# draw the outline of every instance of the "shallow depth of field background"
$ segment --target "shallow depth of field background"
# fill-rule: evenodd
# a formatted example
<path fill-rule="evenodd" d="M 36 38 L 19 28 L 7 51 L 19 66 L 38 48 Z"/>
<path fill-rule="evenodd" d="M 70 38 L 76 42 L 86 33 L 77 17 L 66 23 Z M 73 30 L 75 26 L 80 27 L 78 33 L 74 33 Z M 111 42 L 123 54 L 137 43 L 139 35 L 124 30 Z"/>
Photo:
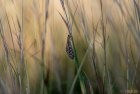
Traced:
<path fill-rule="evenodd" d="M 69 94 L 72 88 L 72 94 L 82 94 L 82 92 L 77 78 L 77 83 L 73 87 L 73 83 L 79 69 L 76 69 L 74 61 L 69 58 L 66 52 L 66 46 L 68 31 L 66 26 L 61 16 L 61 15 L 65 18 L 65 13 L 62 8 L 61 4 L 59 0 L 0 0 L 0 68 L 0 94 L 65 94 Z M 100 94 L 98 87 L 98 82 L 95 73 L 94 63 L 96 64 L 96 68 L 100 77 L 99 82 L 103 83 L 103 86 L 105 90 L 105 94 L 135 94 L 133 93 L 140 94 L 140 67 L 140 25 L 140 0 L 65 0 L 65 5 L 66 11 L 69 16 L 71 22 L 73 23 L 72 26 L 73 37 L 75 45 L 78 58 L 80 65 L 82 62 L 82 71 L 84 71 L 88 79 L 88 83 L 89 87 L 85 87 L 89 90 L 89 94 Z M 46 29 L 45 43 L 43 44 L 42 39 L 43 39 Z M 46 20 L 45 16 L 46 11 L 48 12 L 48 16 Z M 105 36 L 103 36 L 103 32 L 105 32 Z M 95 56 L 94 61 L 92 56 Z M 42 53 L 44 52 L 44 58 L 42 54 Z M 43 45 L 45 46 L 43 51 Z M 132 90 L 132 93 L 129 92 Z"/>

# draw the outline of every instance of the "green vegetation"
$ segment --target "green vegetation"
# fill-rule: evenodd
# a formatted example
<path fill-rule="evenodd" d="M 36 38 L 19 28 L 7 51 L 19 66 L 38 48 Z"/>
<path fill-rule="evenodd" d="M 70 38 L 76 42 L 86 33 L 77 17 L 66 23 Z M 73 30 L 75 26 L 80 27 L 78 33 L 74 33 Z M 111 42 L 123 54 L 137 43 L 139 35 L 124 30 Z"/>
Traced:
<path fill-rule="evenodd" d="M 139 74 L 140 70 L 140 9 L 140 0 L 0 0 L 0 94 L 140 94 L 140 76 Z"/>

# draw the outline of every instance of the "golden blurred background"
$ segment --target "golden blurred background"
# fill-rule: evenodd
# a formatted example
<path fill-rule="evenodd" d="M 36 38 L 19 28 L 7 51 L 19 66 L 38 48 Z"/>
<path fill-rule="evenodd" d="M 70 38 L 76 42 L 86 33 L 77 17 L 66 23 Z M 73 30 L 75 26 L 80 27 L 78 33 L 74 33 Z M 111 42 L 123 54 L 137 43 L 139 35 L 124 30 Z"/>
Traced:
<path fill-rule="evenodd" d="M 63 19 L 67 19 L 66 13 L 72 26 L 72 31 L 73 39 L 75 44 L 76 50 L 80 65 L 82 66 L 82 70 L 86 75 L 90 89 L 88 94 L 126 94 L 122 90 L 136 90 L 138 94 L 140 88 L 139 84 L 140 80 L 139 69 L 139 55 L 140 39 L 139 35 L 140 29 L 140 4 L 139 0 L 0 0 L 0 68 L 0 94 L 67 94 L 71 94 L 70 92 L 71 89 L 77 74 L 78 69 L 76 67 L 74 61 L 69 58 L 66 52 L 66 46 L 68 33 L 68 29 Z M 73 94 L 82 94 L 82 87 L 80 90 L 79 88 L 78 80 L 72 93 Z M 100 85 L 105 88 L 104 93 L 100 93 Z M 64 1 L 64 6 L 66 10 L 65 14 L 61 1 Z M 100 78 L 96 77 L 96 67 Z M 104 85 L 98 83 L 97 79 Z M 97 64 L 95 69 L 94 62 Z M 44 43 L 43 38 L 45 41 Z"/>

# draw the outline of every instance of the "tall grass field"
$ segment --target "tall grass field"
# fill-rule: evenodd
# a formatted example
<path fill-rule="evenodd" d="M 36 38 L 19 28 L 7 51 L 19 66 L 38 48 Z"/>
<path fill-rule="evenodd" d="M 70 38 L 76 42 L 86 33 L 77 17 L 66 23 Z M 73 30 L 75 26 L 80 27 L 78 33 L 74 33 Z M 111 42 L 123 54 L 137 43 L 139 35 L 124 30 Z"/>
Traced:
<path fill-rule="evenodd" d="M 0 94 L 140 94 L 140 0 L 0 0 Z"/>

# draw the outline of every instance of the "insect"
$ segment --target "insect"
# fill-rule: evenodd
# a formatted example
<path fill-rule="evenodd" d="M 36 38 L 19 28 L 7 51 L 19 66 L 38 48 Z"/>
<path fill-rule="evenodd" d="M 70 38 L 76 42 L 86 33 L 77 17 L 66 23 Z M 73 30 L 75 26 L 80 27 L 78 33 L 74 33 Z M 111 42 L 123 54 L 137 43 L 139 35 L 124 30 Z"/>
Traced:
<path fill-rule="evenodd" d="M 68 35 L 67 40 L 66 49 L 67 55 L 68 53 L 69 58 L 74 59 L 74 51 L 72 43 L 72 36 L 70 35 Z"/>

